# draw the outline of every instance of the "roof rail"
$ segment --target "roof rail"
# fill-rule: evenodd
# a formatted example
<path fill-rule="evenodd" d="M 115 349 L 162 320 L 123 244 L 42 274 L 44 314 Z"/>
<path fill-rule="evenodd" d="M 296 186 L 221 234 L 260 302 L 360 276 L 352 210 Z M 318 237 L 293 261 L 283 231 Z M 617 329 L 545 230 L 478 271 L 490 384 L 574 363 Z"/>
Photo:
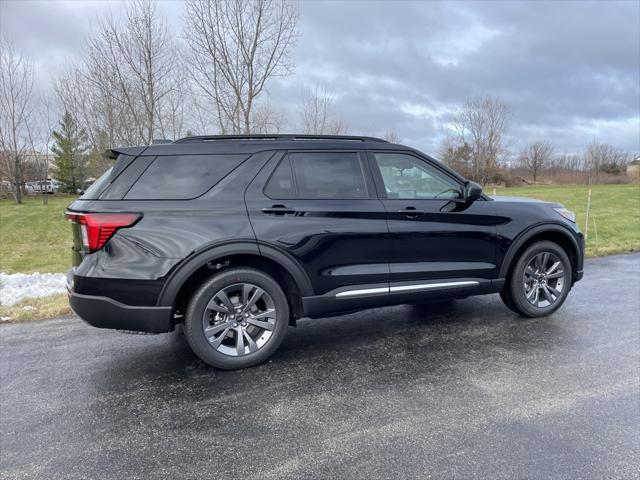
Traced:
<path fill-rule="evenodd" d="M 258 141 L 266 140 L 281 141 L 293 141 L 300 140 L 304 141 L 325 140 L 344 141 L 377 142 L 388 143 L 387 141 L 380 138 L 365 136 L 329 135 L 315 135 L 277 134 L 268 134 L 264 135 L 256 134 L 251 134 L 247 135 L 214 135 L 192 136 L 181 138 L 172 143 L 191 143 L 202 142 L 225 141 L 233 140 Z"/>

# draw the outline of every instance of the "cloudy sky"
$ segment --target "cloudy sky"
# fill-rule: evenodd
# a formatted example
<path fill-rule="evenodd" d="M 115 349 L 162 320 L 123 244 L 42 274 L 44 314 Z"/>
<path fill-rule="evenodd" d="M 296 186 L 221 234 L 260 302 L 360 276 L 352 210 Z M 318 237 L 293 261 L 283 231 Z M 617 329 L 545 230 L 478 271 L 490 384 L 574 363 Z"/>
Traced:
<path fill-rule="evenodd" d="M 349 125 L 351 132 L 382 133 L 393 130 L 405 143 L 436 154 L 447 130 L 450 114 L 471 96 L 499 95 L 509 103 L 514 113 L 508 139 L 515 149 L 530 141 L 545 139 L 551 141 L 558 151 L 577 152 L 594 139 L 640 154 L 640 1 L 555 2 L 434 2 L 328 2 L 300 1 L 299 39 L 292 54 L 296 72 L 290 77 L 274 79 L 269 88 L 270 102 L 288 113 L 294 129 L 297 118 L 295 106 L 304 85 L 319 85 L 335 92 L 334 112 Z M 92 20 L 108 9 L 119 11 L 124 5 L 116 1 L 23 1 L 0 0 L 0 30 L 36 64 L 37 82 L 43 89 L 66 62 L 79 58 Z M 184 8 L 180 2 L 164 1 L 159 3 L 176 35 L 181 35 Z"/>

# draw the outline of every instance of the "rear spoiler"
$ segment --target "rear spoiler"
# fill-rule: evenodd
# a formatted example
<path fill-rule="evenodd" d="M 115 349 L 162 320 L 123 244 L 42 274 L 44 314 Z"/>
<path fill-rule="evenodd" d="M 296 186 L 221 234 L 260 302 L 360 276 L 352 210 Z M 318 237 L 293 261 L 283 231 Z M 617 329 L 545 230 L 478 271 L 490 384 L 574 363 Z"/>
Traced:
<path fill-rule="evenodd" d="M 115 160 L 121 154 L 128 155 L 134 157 L 138 156 L 145 151 L 149 147 L 145 146 L 140 147 L 128 147 L 109 149 L 104 152 L 102 157 Z"/>

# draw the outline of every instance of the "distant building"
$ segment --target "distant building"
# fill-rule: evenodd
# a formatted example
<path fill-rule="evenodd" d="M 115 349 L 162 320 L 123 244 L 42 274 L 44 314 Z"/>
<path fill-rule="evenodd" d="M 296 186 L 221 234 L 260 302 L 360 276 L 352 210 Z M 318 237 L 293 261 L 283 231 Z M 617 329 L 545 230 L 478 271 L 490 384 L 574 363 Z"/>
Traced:
<path fill-rule="evenodd" d="M 51 162 L 54 157 L 42 153 L 34 150 L 29 150 L 21 153 L 22 161 L 22 168 L 23 182 L 43 180 L 47 172 L 51 175 Z M 5 168 L 10 168 L 12 161 L 8 152 L 2 151 L 0 154 L 0 177 L 4 180 L 10 180 L 8 171 L 5 171 Z"/>
<path fill-rule="evenodd" d="M 23 177 L 24 181 L 32 181 L 43 180 L 46 175 L 46 171 L 51 168 L 51 164 L 50 164 L 52 157 L 47 158 L 47 155 L 34 150 L 23 153 Z"/>

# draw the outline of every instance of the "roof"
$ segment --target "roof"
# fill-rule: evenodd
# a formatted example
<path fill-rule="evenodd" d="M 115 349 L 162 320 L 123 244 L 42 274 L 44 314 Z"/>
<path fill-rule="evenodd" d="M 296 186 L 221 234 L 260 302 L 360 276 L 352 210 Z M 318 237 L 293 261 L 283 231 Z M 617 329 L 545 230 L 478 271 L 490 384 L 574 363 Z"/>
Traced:
<path fill-rule="evenodd" d="M 119 153 L 136 156 L 195 154 L 250 154 L 268 150 L 290 150 L 299 149 L 306 150 L 367 149 L 390 150 L 413 150 L 408 147 L 391 143 L 379 138 L 364 136 L 344 136 L 279 134 L 277 135 L 220 135 L 185 137 L 168 144 L 154 144 L 142 147 L 133 147 L 115 148 L 107 151 L 105 155 L 115 158 Z"/>
<path fill-rule="evenodd" d="M 172 143 L 187 143 L 210 142 L 235 141 L 306 141 L 310 140 L 319 141 L 345 141 L 366 142 L 370 141 L 388 143 L 384 140 L 376 137 L 362 136 L 334 135 L 319 135 L 297 134 L 249 134 L 245 135 L 215 135 L 195 136 L 185 137 L 177 140 Z"/>

